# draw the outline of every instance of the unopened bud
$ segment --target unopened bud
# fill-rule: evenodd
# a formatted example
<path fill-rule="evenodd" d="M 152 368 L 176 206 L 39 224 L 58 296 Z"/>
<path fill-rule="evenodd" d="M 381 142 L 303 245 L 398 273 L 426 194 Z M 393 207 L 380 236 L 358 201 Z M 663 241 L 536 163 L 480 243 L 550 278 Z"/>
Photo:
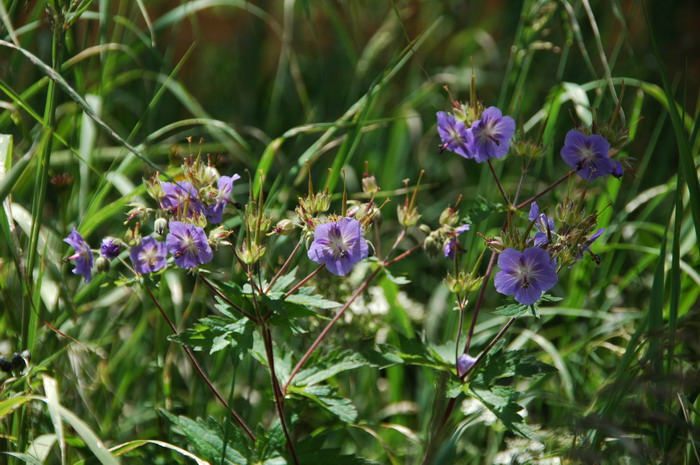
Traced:
<path fill-rule="evenodd" d="M 110 267 L 110 261 L 106 258 L 102 256 L 99 256 L 95 261 L 95 268 L 98 274 L 99 273 L 106 273 L 109 271 Z"/>
<path fill-rule="evenodd" d="M 377 184 L 376 179 L 373 175 L 367 175 L 362 178 L 362 186 L 363 192 L 371 195 L 376 193 L 380 190 Z"/>
<path fill-rule="evenodd" d="M 168 221 L 164 218 L 160 217 L 155 220 L 154 225 L 154 230 L 157 235 L 161 236 L 161 237 L 166 235 L 168 231 Z"/>
<path fill-rule="evenodd" d="M 472 368 L 477 359 L 465 353 L 458 358 L 457 363 L 457 371 L 459 376 L 462 377 Z"/>
<path fill-rule="evenodd" d="M 451 207 L 446 207 L 441 214 L 438 222 L 442 225 L 446 225 L 453 226 L 459 221 L 459 216 L 457 210 Z"/>
<path fill-rule="evenodd" d="M 288 219 L 284 219 L 279 221 L 273 229 L 268 235 L 278 234 L 284 236 L 289 235 L 293 233 L 296 227 L 293 221 Z"/>
<path fill-rule="evenodd" d="M 418 222 L 421 217 L 416 207 L 412 207 L 404 205 L 402 205 L 397 208 L 397 215 L 399 223 L 406 227 L 409 227 L 414 225 Z"/>
<path fill-rule="evenodd" d="M 259 245 L 252 242 L 249 247 L 245 242 L 239 247 L 239 254 L 243 262 L 247 265 L 251 265 L 263 258 L 266 252 L 266 247 L 263 245 Z"/>
<path fill-rule="evenodd" d="M 216 247 L 220 245 L 229 245 L 230 243 L 226 240 L 232 232 L 228 230 L 226 230 L 224 226 L 220 225 L 209 232 L 208 241 L 211 246 Z"/>
<path fill-rule="evenodd" d="M 441 243 L 438 232 L 434 231 L 426 238 L 423 244 L 424 249 L 428 255 L 433 257 L 442 251 Z"/>

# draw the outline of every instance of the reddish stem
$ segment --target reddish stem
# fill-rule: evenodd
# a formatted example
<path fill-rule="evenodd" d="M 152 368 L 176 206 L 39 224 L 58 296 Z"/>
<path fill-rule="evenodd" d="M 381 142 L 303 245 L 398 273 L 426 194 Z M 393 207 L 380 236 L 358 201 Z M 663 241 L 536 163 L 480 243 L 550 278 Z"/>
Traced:
<path fill-rule="evenodd" d="M 208 377 L 197 361 L 189 347 L 182 345 L 182 346 L 196 371 L 206 384 L 209 389 L 219 401 L 223 405 L 229 410 L 234 419 L 250 439 L 255 442 L 256 438 L 252 430 L 229 404 L 219 392 Z M 177 329 L 155 297 L 149 287 L 145 285 L 143 287 L 166 321 L 174 335 L 179 335 Z"/>

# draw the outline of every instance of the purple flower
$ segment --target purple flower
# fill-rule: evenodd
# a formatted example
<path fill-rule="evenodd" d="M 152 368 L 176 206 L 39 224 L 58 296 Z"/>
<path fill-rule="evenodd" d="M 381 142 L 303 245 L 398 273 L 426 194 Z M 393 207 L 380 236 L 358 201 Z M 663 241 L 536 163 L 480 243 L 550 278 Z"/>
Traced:
<path fill-rule="evenodd" d="M 114 238 L 109 237 L 103 239 L 100 248 L 100 255 L 105 258 L 110 260 L 116 258 L 119 253 L 121 248 Z"/>
<path fill-rule="evenodd" d="M 164 268 L 167 264 L 167 251 L 165 243 L 156 241 L 153 237 L 144 237 L 138 245 L 130 248 L 130 257 L 135 270 L 139 273 L 146 274 L 154 272 Z"/>
<path fill-rule="evenodd" d="M 457 120 L 455 117 L 444 112 L 437 112 L 437 118 L 438 122 L 437 129 L 442 142 L 441 150 L 446 149 L 456 153 L 461 156 L 467 158 L 473 158 L 473 156 L 469 151 L 469 146 L 473 138 L 471 131 L 466 128 L 464 122 Z"/>
<path fill-rule="evenodd" d="M 608 155 L 610 144 L 604 137 L 595 134 L 587 137 L 576 129 L 568 131 L 565 139 L 565 143 L 561 151 L 561 156 L 567 164 L 576 170 L 578 175 L 587 181 L 591 181 L 601 176 L 606 176 L 615 173 L 622 175 L 622 166 L 617 166 L 618 163 L 611 159 Z"/>
<path fill-rule="evenodd" d="M 619 161 L 615 160 L 613 160 L 614 164 L 614 166 L 613 170 L 611 174 L 618 179 L 622 177 L 624 173 L 624 170 L 622 165 Z"/>
<path fill-rule="evenodd" d="M 161 181 L 161 185 L 164 195 L 160 200 L 161 208 L 175 212 L 180 215 L 191 217 L 193 213 L 203 213 L 204 207 L 197 197 L 197 191 L 191 183 L 184 181 L 173 183 L 165 182 Z"/>
<path fill-rule="evenodd" d="M 458 237 L 464 232 L 470 229 L 470 224 L 465 224 L 455 229 L 453 233 L 449 233 L 450 238 L 446 242 L 443 249 L 444 254 L 445 258 L 452 260 L 454 257 L 459 244 Z"/>
<path fill-rule="evenodd" d="M 545 250 L 538 247 L 531 247 L 522 252 L 510 248 L 506 249 L 499 255 L 498 264 L 501 270 L 495 275 L 494 283 L 497 291 L 502 294 L 509 295 L 514 295 L 516 301 L 524 305 L 532 305 L 540 298 L 543 292 L 553 287 L 558 279 L 554 263 Z"/>
<path fill-rule="evenodd" d="M 476 361 L 476 358 L 472 357 L 464 352 L 462 355 L 460 355 L 457 361 L 457 371 L 459 376 L 461 377 L 470 370 Z"/>
<path fill-rule="evenodd" d="M 308 251 L 309 259 L 320 264 L 325 264 L 327 269 L 333 274 L 343 276 L 349 273 L 355 264 L 368 257 L 369 253 L 368 244 L 362 236 L 362 229 L 359 221 L 354 218 L 341 218 L 336 222 L 329 222 L 318 225 L 314 232 L 314 239 Z"/>
<path fill-rule="evenodd" d="M 606 228 L 602 228 L 592 235 L 585 241 L 579 245 L 579 249 L 575 260 L 580 260 L 585 252 L 590 250 L 590 246 L 604 233 L 605 229 Z"/>
<path fill-rule="evenodd" d="M 91 279 L 91 271 L 93 266 L 94 260 L 92 252 L 89 246 L 77 230 L 73 228 L 71 233 L 63 240 L 75 249 L 75 254 L 69 257 L 70 260 L 75 260 L 75 268 L 73 269 L 73 273 L 83 275 L 85 282 L 89 283 Z"/>
<path fill-rule="evenodd" d="M 207 220 L 212 224 L 217 224 L 221 223 L 224 209 L 231 196 L 233 185 L 235 181 L 242 177 L 236 173 L 232 177 L 224 176 L 220 176 L 218 183 L 218 192 L 215 203 L 212 204 L 207 207 L 205 213 Z"/>
<path fill-rule="evenodd" d="M 533 202 L 528 217 L 528 219 L 535 222 L 535 226 L 538 228 L 539 232 L 535 234 L 534 240 L 533 242 L 535 246 L 542 246 L 547 244 L 550 230 L 554 232 L 555 228 L 553 220 L 547 217 L 546 213 L 539 213 L 539 208 L 536 202 Z"/>
<path fill-rule="evenodd" d="M 166 243 L 168 251 L 173 254 L 175 263 L 179 268 L 192 268 L 210 262 L 213 258 L 213 253 L 204 230 L 201 227 L 172 220 L 169 224 L 170 231 L 166 237 Z"/>
<path fill-rule="evenodd" d="M 477 162 L 484 162 L 491 158 L 501 158 L 506 155 L 510 147 L 510 141 L 515 131 L 515 122 L 510 116 L 502 116 L 501 111 L 496 107 L 492 106 L 484 110 L 481 116 L 481 119 L 474 122 L 471 127 L 473 138 L 470 148 L 471 153 Z"/>

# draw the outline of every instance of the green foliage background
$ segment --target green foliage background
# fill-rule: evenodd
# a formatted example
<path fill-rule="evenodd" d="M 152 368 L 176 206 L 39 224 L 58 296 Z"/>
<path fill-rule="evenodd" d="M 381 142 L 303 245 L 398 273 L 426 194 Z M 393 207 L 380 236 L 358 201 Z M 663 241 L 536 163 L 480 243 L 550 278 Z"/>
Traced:
<path fill-rule="evenodd" d="M 348 190 L 357 193 L 365 160 L 386 193 L 399 193 L 405 179 L 427 170 L 419 199 L 424 221 L 435 223 L 441 210 L 463 194 L 463 214 L 481 197 L 497 201 L 498 192 L 486 168 L 437 149 L 435 112 L 450 108 L 444 85 L 457 100 L 467 101 L 471 72 L 477 76 L 478 97 L 488 106 L 497 105 L 532 136 L 541 134 L 548 151 L 532 172 L 539 183 L 524 188 L 534 194 L 565 171 L 558 154 L 566 131 L 581 117 L 609 118 L 614 108 L 613 85 L 630 126 L 630 170 L 623 180 L 595 184 L 589 189 L 588 206 L 601 212 L 600 222 L 608 231 L 594 246 L 603 263 L 587 261 L 563 274 L 555 293 L 565 299 L 539 311 L 543 318 L 519 320 L 508 339 L 510 349 L 525 349 L 559 371 L 534 382 L 516 379 L 532 425 L 542 425 L 547 454 L 572 461 L 617 463 L 624 455 L 636 463 L 696 463 L 695 441 L 698 436 L 698 329 L 700 194 L 697 187 L 700 64 L 697 27 L 700 9 L 696 2 L 646 2 L 647 22 L 642 1 L 605 0 L 445 1 L 202 0 L 174 2 L 3 0 L 0 52 L 0 135 L 0 158 L 3 163 L 0 259 L 0 354 L 32 349 L 33 377 L 7 382 L 0 389 L 0 449 L 19 453 L 43 434 L 57 434 L 47 406 L 31 403 L 11 412 L 8 401 L 23 392 L 49 395 L 38 374 L 44 371 L 59 381 L 59 400 L 110 446 L 138 439 L 159 439 L 187 448 L 187 442 L 158 408 L 194 419 L 211 415 L 220 421 L 227 415 L 192 370 L 153 305 L 142 294 L 108 284 L 118 275 L 98 276 L 88 286 L 71 274 L 63 239 L 75 225 L 92 245 L 122 227 L 126 205 L 145 196 L 141 180 L 156 169 L 173 175 L 188 150 L 211 154 L 223 174 L 251 172 L 257 190 L 263 186 L 257 170 L 266 171 L 264 186 L 270 207 L 280 218 L 306 190 L 306 161 L 311 161 L 314 185 L 339 189 L 339 168 L 345 166 Z M 438 376 L 426 367 L 402 366 L 382 370 L 363 368 L 334 377 L 334 385 L 355 404 L 360 422 L 353 428 L 306 429 L 327 411 L 301 409 L 298 436 L 327 434 L 327 445 L 384 463 L 418 463 L 429 432 Z M 378 285 L 389 307 L 386 315 L 359 315 L 334 330 L 334 342 L 354 352 L 384 333 L 391 343 L 400 335 L 451 351 L 458 319 L 442 281 L 447 263 L 417 254 L 393 272 L 413 281 L 402 288 L 385 278 Z M 273 422 L 267 374 L 250 358 L 237 362 L 229 353 L 198 354 L 202 364 L 248 422 L 269 427 Z M 440 459 L 444 463 L 492 463 L 498 452 L 514 447 L 511 433 L 484 425 L 477 416 L 461 415 Z M 213 312 L 208 290 L 184 273 L 167 272 L 158 299 L 183 330 Z M 150 444 L 126 454 L 124 463 L 171 463 L 190 459 Z M 507 319 L 486 314 L 477 326 L 475 343 L 482 348 Z M 320 328 L 311 323 L 308 334 L 295 336 L 280 330 L 277 345 L 303 351 Z M 68 462 L 91 456 L 88 439 L 72 426 Z M 339 301 L 352 290 L 353 280 L 339 284 L 326 275 L 318 284 Z M 394 214 L 395 201 L 386 208 L 382 232 L 388 243 L 400 229 Z M 520 164 L 508 157 L 500 165 L 504 184 L 517 184 Z M 488 218 L 471 230 L 495 235 L 501 220 Z M 470 233 L 466 244 L 471 261 L 480 253 L 482 239 Z M 294 245 L 278 241 L 267 257 L 284 256 Z M 484 308 L 495 309 L 503 299 L 490 291 Z M 237 184 L 233 199 L 244 201 L 248 185 Z M 57 446 L 44 463 L 61 463 Z M 232 257 L 218 256 L 216 264 L 228 268 Z M 88 105 L 103 122 L 103 128 L 90 117 Z"/>

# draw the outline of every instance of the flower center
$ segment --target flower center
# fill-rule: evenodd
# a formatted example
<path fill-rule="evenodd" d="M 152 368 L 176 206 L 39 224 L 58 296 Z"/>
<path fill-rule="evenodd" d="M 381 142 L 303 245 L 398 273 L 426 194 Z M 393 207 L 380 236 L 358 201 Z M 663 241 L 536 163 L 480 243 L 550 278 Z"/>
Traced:
<path fill-rule="evenodd" d="M 331 250 L 335 258 L 341 258 L 347 255 L 347 245 L 340 232 L 339 228 L 335 227 L 329 233 L 329 242 L 328 246 Z"/>
<path fill-rule="evenodd" d="M 487 120 L 484 124 L 483 129 L 481 132 L 480 136 L 482 139 L 487 139 L 491 141 L 497 145 L 500 145 L 500 140 L 496 137 L 498 133 L 495 122 L 492 120 Z"/>

